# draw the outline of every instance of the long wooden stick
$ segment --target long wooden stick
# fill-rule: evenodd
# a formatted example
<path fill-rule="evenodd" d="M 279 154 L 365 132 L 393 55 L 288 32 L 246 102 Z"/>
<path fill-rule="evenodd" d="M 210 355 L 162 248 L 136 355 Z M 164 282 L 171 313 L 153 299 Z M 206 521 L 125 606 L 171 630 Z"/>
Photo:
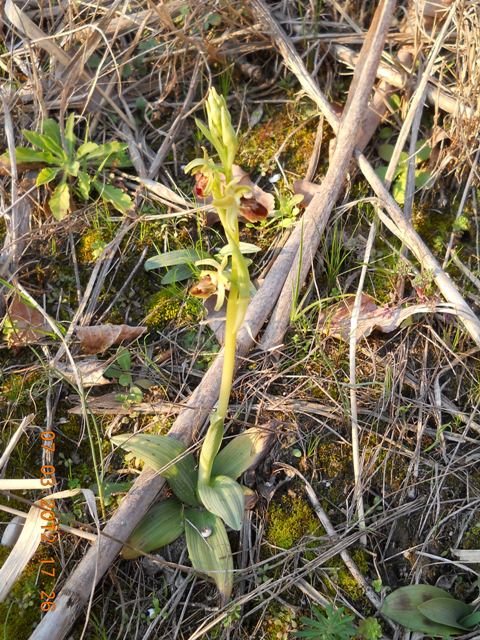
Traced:
<path fill-rule="evenodd" d="M 262 347 L 267 350 L 280 345 L 290 321 L 290 310 L 295 300 L 298 288 L 303 284 L 316 254 L 326 223 L 345 182 L 345 177 L 354 151 L 357 138 L 368 110 L 368 104 L 393 12 L 396 4 L 394 0 L 385 0 L 378 6 L 363 46 L 353 78 L 342 120 L 338 127 L 338 120 L 334 121 L 337 132 L 336 147 L 326 175 L 321 184 L 319 190 L 306 210 L 302 220 L 298 223 L 288 243 L 297 247 L 297 254 L 290 274 L 286 281 L 278 302 L 262 340 Z M 331 108 L 317 86 L 311 79 L 301 60 L 288 40 L 284 41 L 285 35 L 272 19 L 268 8 L 262 0 L 252 0 L 252 5 L 259 18 L 267 23 L 280 49 L 287 53 L 289 66 L 294 68 L 296 73 L 301 75 L 301 81 L 306 89 L 317 96 L 320 107 L 330 122 L 331 118 Z"/>
<path fill-rule="evenodd" d="M 368 161 L 362 153 L 355 151 L 355 157 L 364 176 L 377 196 L 381 205 L 386 209 L 388 215 L 379 212 L 382 221 L 393 234 L 400 238 L 420 263 L 425 272 L 429 273 L 446 300 L 453 305 L 460 320 L 476 344 L 480 347 L 480 322 L 463 298 L 458 289 L 447 273 L 442 268 L 430 250 L 409 221 L 405 220 L 402 211 Z M 264 27 L 265 31 L 272 33 L 276 46 L 284 59 L 285 63 L 296 76 L 307 95 L 315 102 L 335 131 L 339 128 L 340 122 L 338 117 L 333 111 L 325 97 L 308 72 L 300 56 L 296 51 L 288 37 L 272 17 L 268 9 L 261 0 L 251 0 L 253 5 L 261 7 L 261 11 L 256 11 L 257 17 Z M 292 299 L 284 296 L 283 300 L 284 306 L 282 313 L 278 310 L 276 318 L 283 317 L 283 334 L 278 327 L 275 337 L 277 345 L 281 341 L 289 322 Z M 289 279 L 295 278 L 295 286 L 299 286 L 297 274 L 290 274 Z M 290 283 L 288 287 L 293 290 Z M 309 237 L 304 233 L 304 238 Z"/>

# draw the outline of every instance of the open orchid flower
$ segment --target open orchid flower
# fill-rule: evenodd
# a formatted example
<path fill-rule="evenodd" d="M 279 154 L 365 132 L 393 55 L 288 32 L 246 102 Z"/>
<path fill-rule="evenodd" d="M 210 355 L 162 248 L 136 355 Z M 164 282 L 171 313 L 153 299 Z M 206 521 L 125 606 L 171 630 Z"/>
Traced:
<path fill-rule="evenodd" d="M 215 294 L 217 295 L 217 301 L 214 310 L 219 311 L 224 304 L 226 291 L 230 290 L 230 271 L 226 269 L 228 262 L 228 258 L 226 255 L 221 262 L 211 259 L 205 259 L 194 262 L 197 267 L 203 265 L 212 267 L 214 270 L 201 270 L 199 281 L 192 286 L 189 291 L 190 295 L 201 298 L 206 299 Z"/>

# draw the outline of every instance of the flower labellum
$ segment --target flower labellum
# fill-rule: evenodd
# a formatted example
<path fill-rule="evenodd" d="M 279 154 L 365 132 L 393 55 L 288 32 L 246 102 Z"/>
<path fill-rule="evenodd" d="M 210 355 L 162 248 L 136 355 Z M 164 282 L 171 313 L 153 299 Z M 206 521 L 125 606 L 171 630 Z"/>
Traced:
<path fill-rule="evenodd" d="M 217 285 L 209 274 L 206 274 L 196 283 L 190 288 L 189 292 L 192 296 L 205 299 L 216 293 L 217 289 Z"/>
<path fill-rule="evenodd" d="M 261 221 L 267 218 L 268 212 L 267 208 L 259 202 L 253 197 L 242 197 L 240 201 L 240 211 L 242 216 L 246 219 L 251 222 L 256 222 Z"/>
<path fill-rule="evenodd" d="M 195 186 L 194 188 L 196 196 L 200 198 L 206 198 L 207 196 L 206 190 L 208 186 L 209 180 L 208 176 L 200 172 L 195 174 Z"/>

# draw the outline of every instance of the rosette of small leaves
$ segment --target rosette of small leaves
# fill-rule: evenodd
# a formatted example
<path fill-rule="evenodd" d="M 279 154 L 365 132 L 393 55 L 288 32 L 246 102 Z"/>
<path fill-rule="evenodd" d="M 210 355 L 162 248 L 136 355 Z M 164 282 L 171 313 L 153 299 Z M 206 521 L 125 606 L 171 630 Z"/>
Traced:
<path fill-rule="evenodd" d="M 354 618 L 346 613 L 343 607 L 337 609 L 331 605 L 326 605 L 324 614 L 316 605 L 312 607 L 314 618 L 301 617 L 301 622 L 303 626 L 301 631 L 295 632 L 295 637 L 300 638 L 306 638 L 310 640 L 349 640 L 357 634 L 357 627 L 353 624 Z"/>
<path fill-rule="evenodd" d="M 415 164 L 417 167 L 415 170 L 415 189 L 426 189 L 431 179 L 431 173 L 426 169 L 420 166 L 429 159 L 431 153 L 431 149 L 424 140 L 419 140 L 416 145 Z M 404 205 L 407 181 L 409 153 L 403 151 L 400 155 L 399 161 L 393 177 L 392 186 L 392 194 L 395 199 L 400 205 Z M 394 149 L 394 145 L 385 143 L 379 146 L 378 150 L 380 156 L 384 161 L 389 162 L 392 157 Z M 376 170 L 377 175 L 384 181 L 388 165 L 381 165 Z"/>
<path fill-rule="evenodd" d="M 214 581 L 224 600 L 229 598 L 233 584 L 233 558 L 225 526 L 221 518 L 202 507 L 197 490 L 198 468 L 194 457 L 181 442 L 169 436 L 141 434 L 131 435 L 114 435 L 112 442 L 121 447 L 166 478 L 174 496 L 153 506 L 139 523 L 122 551 L 124 559 L 133 559 L 144 553 L 149 553 L 170 543 L 185 533 L 189 556 L 194 568 Z M 251 428 L 231 440 L 214 459 L 213 472 L 215 476 L 226 477 L 233 483 L 249 468 L 254 464 L 263 450 L 264 433 L 256 428 Z"/>
<path fill-rule="evenodd" d="M 103 202 L 110 204 L 123 214 L 132 206 L 132 199 L 120 189 L 112 185 L 105 179 L 104 170 L 109 168 L 130 166 L 130 162 L 125 152 L 127 145 L 115 141 L 99 144 L 88 140 L 88 131 L 83 142 L 78 140 L 74 132 L 75 124 L 75 115 L 70 113 L 63 131 L 54 119 L 45 119 L 41 133 L 26 130 L 22 132 L 24 137 L 32 146 L 28 147 L 17 147 L 14 152 L 17 164 L 37 166 L 45 165 L 38 173 L 36 181 L 37 186 L 54 183 L 55 185 L 48 201 L 51 212 L 58 221 L 64 219 L 71 210 L 73 194 L 84 201 L 88 201 L 93 189 Z M 9 160 L 8 152 L 3 156 Z"/>
<path fill-rule="evenodd" d="M 381 611 L 384 615 L 412 631 L 420 632 L 432 637 L 449 638 L 473 631 L 480 623 L 480 611 L 474 611 L 473 607 L 455 598 L 442 589 L 428 585 L 410 585 L 396 590 L 387 596 L 382 606 Z"/>

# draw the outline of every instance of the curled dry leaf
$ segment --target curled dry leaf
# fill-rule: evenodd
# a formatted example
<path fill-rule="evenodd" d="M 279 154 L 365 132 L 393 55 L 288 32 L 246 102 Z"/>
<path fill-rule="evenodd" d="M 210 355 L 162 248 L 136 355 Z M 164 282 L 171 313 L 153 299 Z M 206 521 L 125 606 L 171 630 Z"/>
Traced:
<path fill-rule="evenodd" d="M 75 365 L 84 387 L 90 387 L 111 384 L 111 380 L 104 377 L 103 374 L 107 367 L 106 363 L 95 358 L 91 357 L 78 360 Z M 76 377 L 74 372 L 70 363 L 60 363 L 56 364 L 56 371 L 70 383 L 76 386 Z"/>
<path fill-rule="evenodd" d="M 408 318 L 417 313 L 434 312 L 438 309 L 436 305 L 428 306 L 424 304 L 411 305 L 403 308 L 399 306 L 392 307 L 378 306 L 368 294 L 362 294 L 360 310 L 356 332 L 357 340 L 368 336 L 375 330 L 387 333 L 394 331 Z M 351 329 L 351 320 L 355 298 L 351 297 L 334 305 L 324 315 L 324 321 L 321 330 L 328 335 L 348 341 Z"/>
<path fill-rule="evenodd" d="M 77 327 L 76 333 L 80 341 L 82 351 L 86 354 L 95 354 L 102 353 L 115 344 L 120 344 L 121 342 L 134 340 L 144 334 L 147 328 L 143 327 L 137 327 L 129 326 L 124 324 L 120 325 L 105 324 L 105 325 Z"/>
<path fill-rule="evenodd" d="M 47 335 L 51 333 L 52 329 L 46 321 L 43 315 L 39 310 L 23 301 L 19 295 L 15 294 L 12 299 L 9 306 L 3 328 L 3 332 L 10 347 L 21 347 L 39 342 Z"/>

